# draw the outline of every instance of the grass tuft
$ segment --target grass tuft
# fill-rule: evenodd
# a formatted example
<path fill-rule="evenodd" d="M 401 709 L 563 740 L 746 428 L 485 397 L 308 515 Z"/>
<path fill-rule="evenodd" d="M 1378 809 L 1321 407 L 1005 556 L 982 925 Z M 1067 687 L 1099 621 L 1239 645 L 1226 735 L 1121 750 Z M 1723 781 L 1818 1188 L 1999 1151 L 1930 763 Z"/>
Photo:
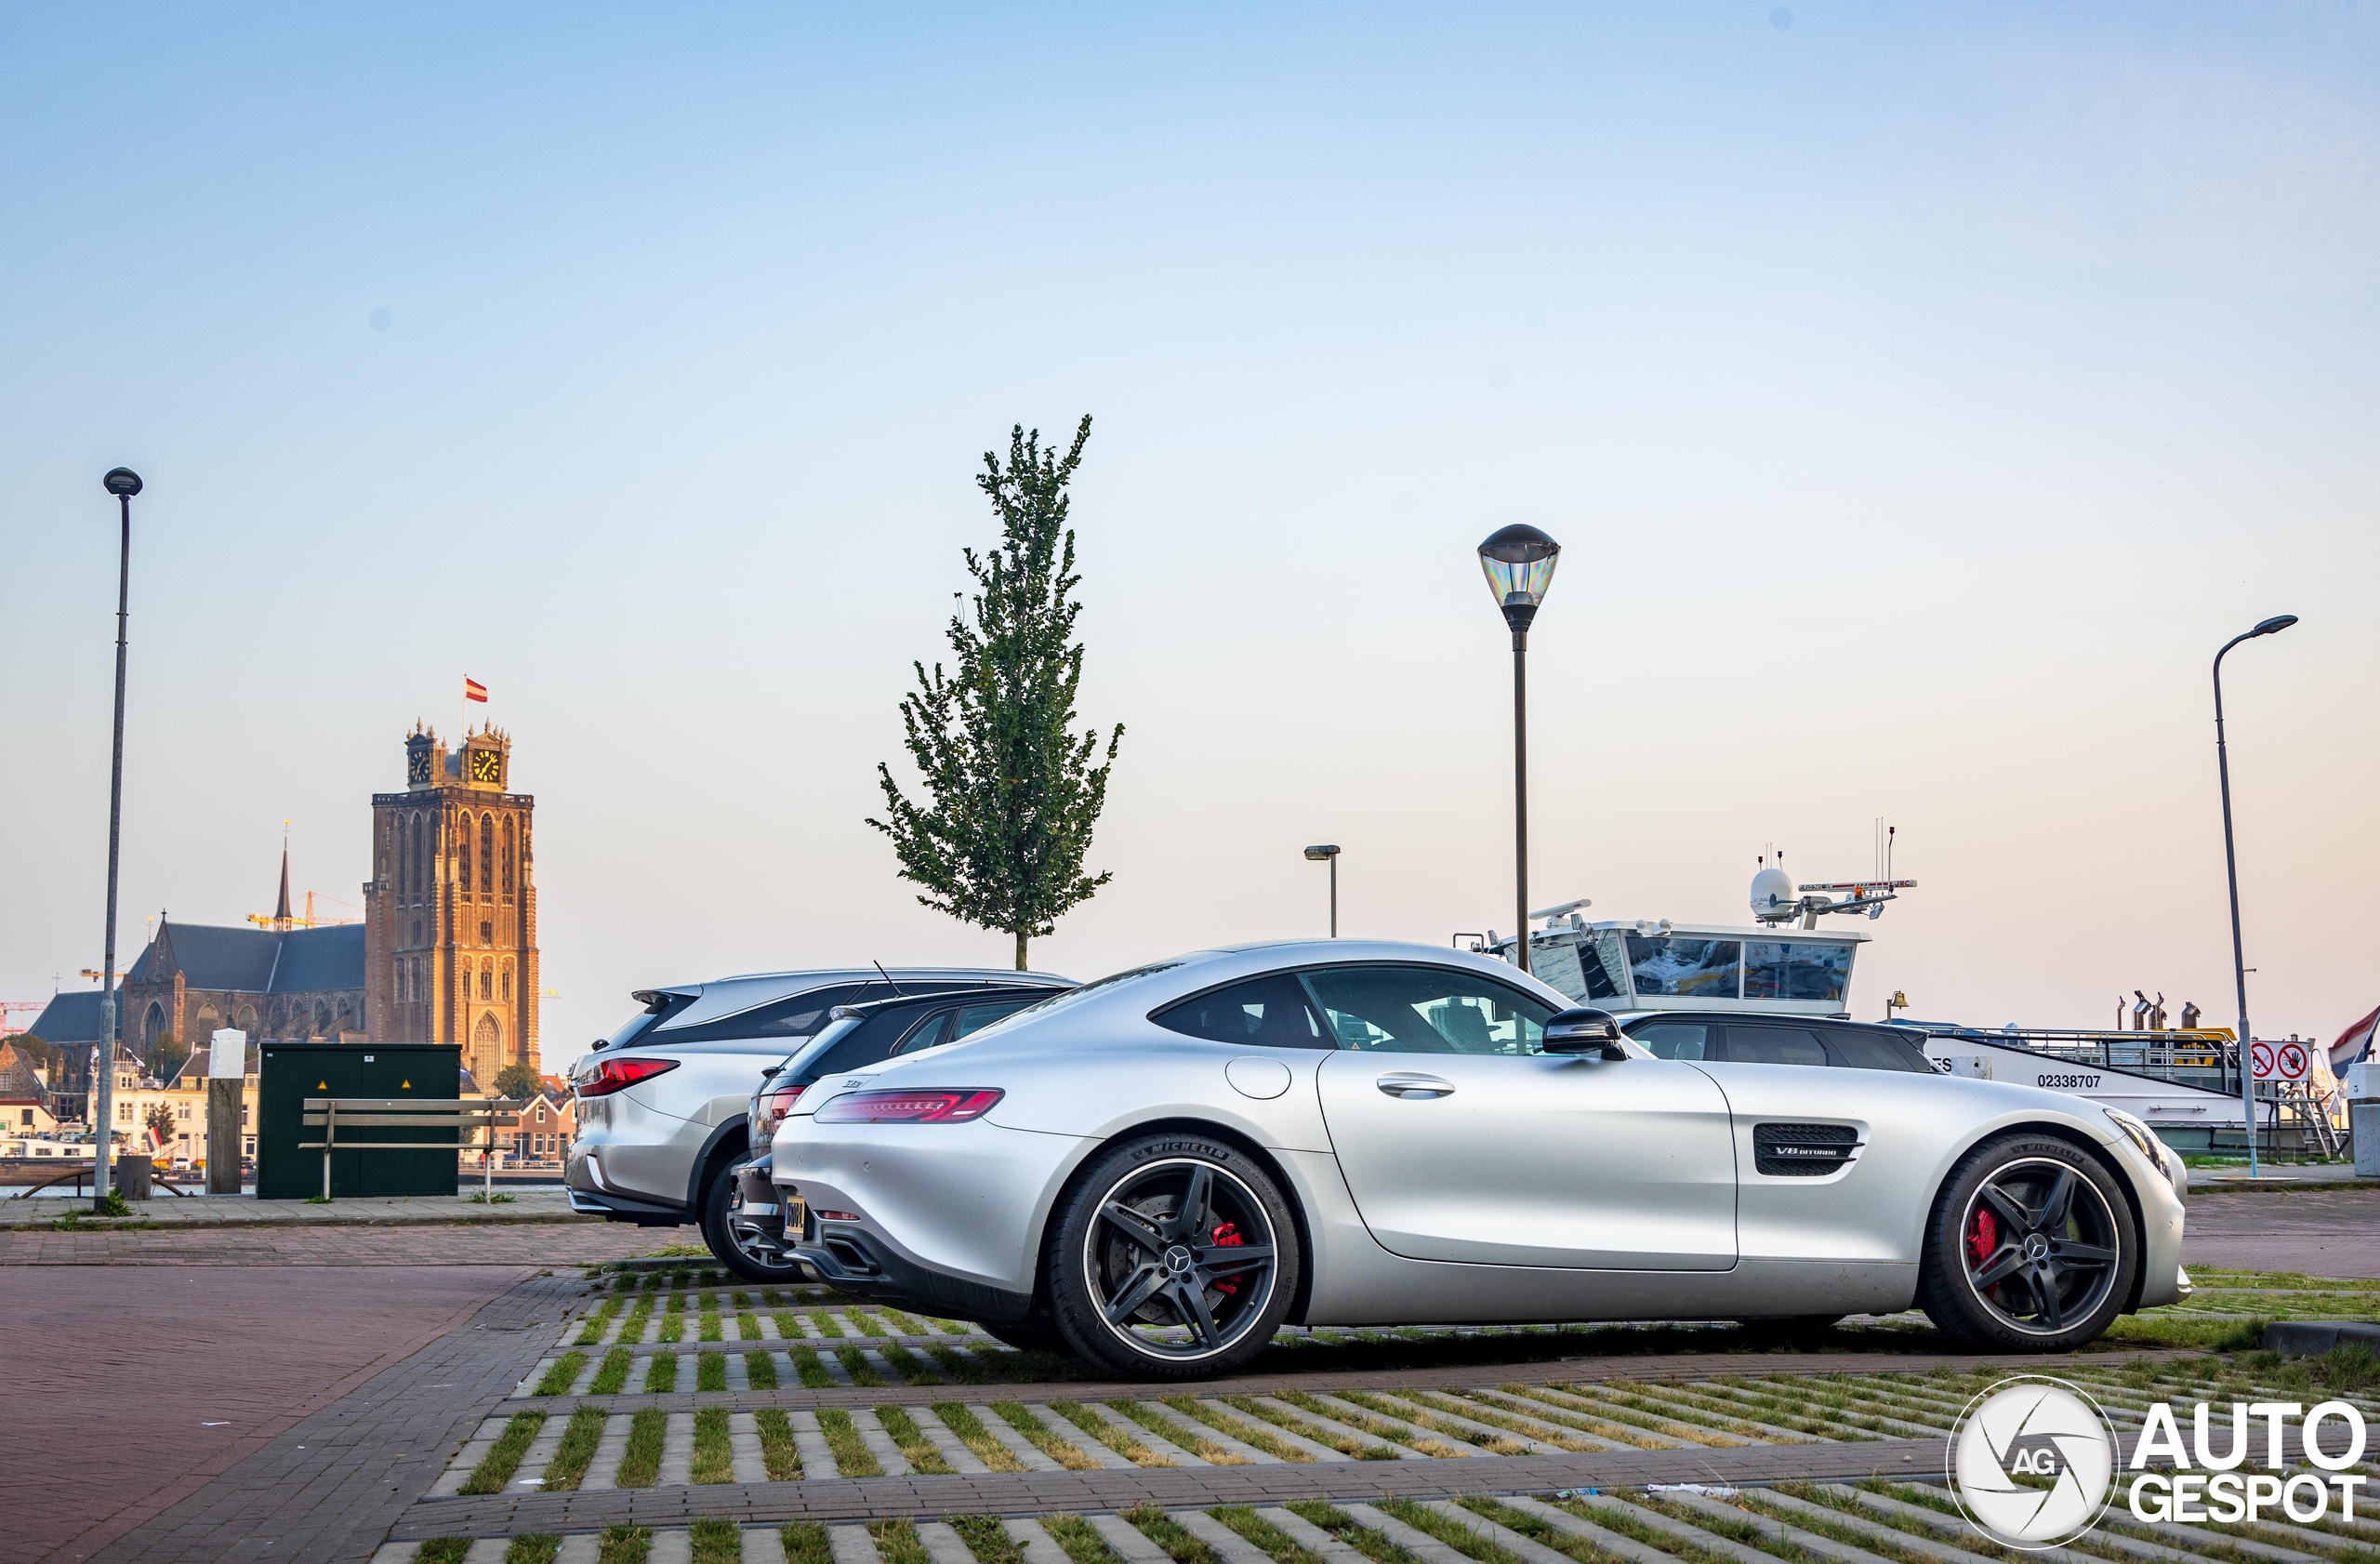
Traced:
<path fill-rule="evenodd" d="M 599 1543 L 599 1564 L 644 1564 L 650 1552 L 653 1535 L 651 1528 L 640 1526 L 615 1525 L 604 1529 Z"/>
<path fill-rule="evenodd" d="M 782 1409 L 763 1409 L 755 1413 L 764 1465 L 770 1481 L 790 1480 L 803 1476 L 801 1460 L 790 1428 L 787 1413 Z"/>
<path fill-rule="evenodd" d="M 546 1470 L 543 1491 L 575 1491 L 579 1487 L 599 1446 L 606 1419 L 603 1412 L 590 1409 L 583 1409 L 573 1413 L 566 1425 L 554 1458 Z"/>
<path fill-rule="evenodd" d="M 512 1415 L 504 1431 L 458 1491 L 471 1496 L 501 1492 L 511 1479 L 528 1448 L 545 1425 L 546 1413 L 530 1412 Z"/>
<path fill-rule="evenodd" d="M 666 1428 L 666 1413 L 656 1408 L 634 1413 L 627 1447 L 615 1481 L 619 1488 L 649 1487 L 655 1484 Z"/>
<path fill-rule="evenodd" d="M 816 1414 L 821 1432 L 836 1462 L 840 1476 L 847 1477 L 875 1477 L 883 1475 L 881 1465 L 866 1446 L 848 1412 L 831 1408 L 819 1410 Z"/>
<path fill-rule="evenodd" d="M 716 1484 L 733 1481 L 733 1455 L 729 1433 L 729 1413 L 725 1408 L 711 1407 L 699 1410 L 694 1415 L 694 1448 L 691 1465 L 691 1482 L 697 1484 Z"/>
<path fill-rule="evenodd" d="M 586 1362 L 586 1354 L 575 1350 L 564 1353 L 554 1361 L 534 1388 L 531 1394 L 541 1397 L 566 1395 Z"/>
<path fill-rule="evenodd" d="M 874 1409 L 878 1421 L 905 1458 L 920 1474 L 950 1475 L 953 1469 L 938 1449 L 929 1440 L 906 1411 L 899 1406 L 886 1405 Z"/>
<path fill-rule="evenodd" d="M 715 1517 L 694 1519 L 690 1528 L 692 1564 L 740 1564 L 742 1554 L 740 1529 L 732 1521 Z"/>

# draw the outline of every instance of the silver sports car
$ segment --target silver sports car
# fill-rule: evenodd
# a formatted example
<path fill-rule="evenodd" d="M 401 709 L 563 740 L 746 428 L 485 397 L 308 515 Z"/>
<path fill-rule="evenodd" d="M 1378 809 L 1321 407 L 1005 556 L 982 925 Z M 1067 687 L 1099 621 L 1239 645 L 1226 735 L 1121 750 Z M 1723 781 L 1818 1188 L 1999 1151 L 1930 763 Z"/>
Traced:
<path fill-rule="evenodd" d="M 773 1147 L 790 1246 L 839 1285 L 909 1307 L 981 1321 L 1010 1342 L 1064 1345 L 1127 1377 L 1195 1378 L 1229 1372 L 1258 1353 L 1284 1320 L 1314 1325 L 1721 1319 L 1805 1323 L 1918 1306 L 1950 1334 L 1989 1351 L 2057 1351 L 2092 1339 L 2118 1314 L 2182 1297 L 2183 1168 L 2135 1119 L 2043 1090 L 1914 1072 L 1660 1057 L 1502 961 L 1431 947 L 1338 939 L 1202 951 L 1124 973 L 1042 1001 L 966 1040 L 817 1081 L 780 1124 Z"/>

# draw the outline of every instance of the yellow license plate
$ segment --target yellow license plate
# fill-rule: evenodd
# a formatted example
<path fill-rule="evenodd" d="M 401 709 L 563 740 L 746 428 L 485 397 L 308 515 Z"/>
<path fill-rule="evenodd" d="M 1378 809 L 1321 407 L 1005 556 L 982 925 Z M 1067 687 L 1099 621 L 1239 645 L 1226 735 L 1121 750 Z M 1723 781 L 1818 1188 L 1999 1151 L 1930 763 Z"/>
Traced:
<path fill-rule="evenodd" d="M 799 1194 L 787 1197 L 785 1232 L 787 1241 L 801 1242 L 807 1236 L 807 1213 L 806 1202 Z"/>

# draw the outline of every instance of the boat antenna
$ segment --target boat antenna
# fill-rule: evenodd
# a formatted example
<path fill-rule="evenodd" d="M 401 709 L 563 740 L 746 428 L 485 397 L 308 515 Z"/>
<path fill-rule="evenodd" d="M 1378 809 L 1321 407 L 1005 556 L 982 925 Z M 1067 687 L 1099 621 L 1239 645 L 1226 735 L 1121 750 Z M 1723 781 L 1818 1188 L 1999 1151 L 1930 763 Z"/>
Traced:
<path fill-rule="evenodd" d="M 896 998 L 906 998 L 906 994 L 899 988 L 898 983 L 892 979 L 879 961 L 872 960 L 871 963 L 892 989 Z"/>

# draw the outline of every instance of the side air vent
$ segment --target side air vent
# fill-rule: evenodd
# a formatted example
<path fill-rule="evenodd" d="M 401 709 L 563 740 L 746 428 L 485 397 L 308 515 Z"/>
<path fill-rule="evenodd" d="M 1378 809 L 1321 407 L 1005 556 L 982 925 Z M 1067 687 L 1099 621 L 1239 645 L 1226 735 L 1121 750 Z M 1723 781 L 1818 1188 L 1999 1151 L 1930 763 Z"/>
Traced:
<path fill-rule="evenodd" d="M 1853 1161 L 1858 1152 L 1858 1131 L 1847 1125 L 1804 1123 L 1759 1123 L 1753 1130 L 1755 1169 L 1762 1174 L 1783 1176 L 1819 1176 L 1831 1173 Z"/>

